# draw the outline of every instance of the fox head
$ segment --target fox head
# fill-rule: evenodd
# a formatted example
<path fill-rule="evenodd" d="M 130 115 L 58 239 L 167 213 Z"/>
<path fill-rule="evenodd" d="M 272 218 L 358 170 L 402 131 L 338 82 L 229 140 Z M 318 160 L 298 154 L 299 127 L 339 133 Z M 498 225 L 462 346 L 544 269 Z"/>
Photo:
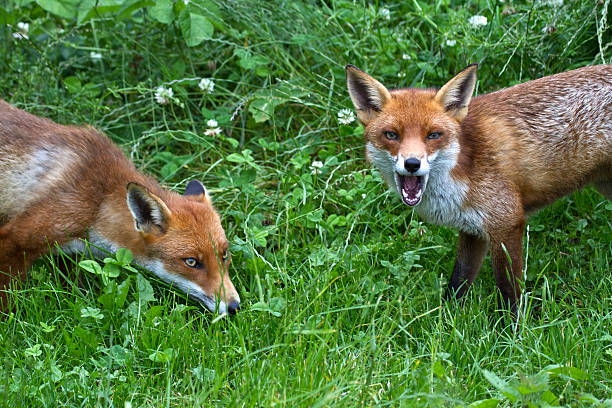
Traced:
<path fill-rule="evenodd" d="M 461 123 L 466 116 L 476 82 L 477 63 L 467 67 L 437 91 L 430 89 L 407 89 L 389 90 L 378 81 L 359 69 L 351 65 L 346 66 L 347 86 L 359 120 L 365 126 L 366 156 L 381 172 L 387 183 L 393 191 L 397 192 L 406 205 L 415 206 L 419 204 L 425 192 L 430 175 L 443 171 L 449 171 L 455 165 L 459 148 L 458 139 L 461 128 Z"/>
<path fill-rule="evenodd" d="M 164 200 L 150 192 L 146 187 L 136 183 L 128 183 L 127 188 L 127 204 L 133 218 L 135 230 L 140 233 L 142 254 L 136 257 L 136 262 L 149 269 L 164 281 L 175 286 L 214 312 L 218 308 L 218 312 L 234 314 L 239 308 L 240 299 L 228 275 L 230 258 L 229 245 L 218 215 L 213 206 L 204 186 L 198 180 L 191 180 L 187 186 L 184 195 L 169 193 L 165 194 Z"/>

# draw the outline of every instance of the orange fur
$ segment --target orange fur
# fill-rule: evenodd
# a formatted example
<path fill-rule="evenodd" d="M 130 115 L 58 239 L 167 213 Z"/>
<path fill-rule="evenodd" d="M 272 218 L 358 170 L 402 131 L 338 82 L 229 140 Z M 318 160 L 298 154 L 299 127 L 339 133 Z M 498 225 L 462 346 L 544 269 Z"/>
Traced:
<path fill-rule="evenodd" d="M 31 263 L 56 245 L 69 252 L 83 247 L 82 239 L 88 238 L 102 249 L 113 251 L 123 246 L 133 252 L 136 263 L 149 268 L 163 279 L 185 291 L 212 310 L 216 297 L 230 313 L 238 309 L 239 297 L 228 275 L 229 260 L 220 260 L 229 246 L 218 215 L 200 183 L 196 183 L 195 194 L 179 195 L 163 188 L 154 180 L 139 173 L 119 149 L 103 134 L 90 127 L 63 126 L 17 109 L 0 100 L 0 193 L 4 199 L 0 206 L 0 302 L 6 306 L 4 289 L 12 282 L 22 280 Z M 198 259 L 197 269 L 186 265 L 186 258 Z M 134 208 L 129 207 L 127 200 L 132 194 Z"/>
<path fill-rule="evenodd" d="M 380 170 L 388 184 L 409 205 L 415 205 L 415 211 L 431 222 L 458 228 L 460 232 L 457 257 L 449 286 L 449 294 L 460 297 L 476 278 L 487 250 L 490 247 L 496 281 L 506 305 L 515 311 L 523 268 L 522 237 L 528 214 L 589 183 L 593 183 L 607 198 L 612 199 L 612 65 L 603 65 L 583 68 L 535 80 L 472 99 L 476 76 L 476 65 L 470 65 L 440 89 L 411 89 L 387 90 L 381 83 L 353 66 L 347 66 L 347 85 L 359 118 L 365 126 L 366 155 Z"/>

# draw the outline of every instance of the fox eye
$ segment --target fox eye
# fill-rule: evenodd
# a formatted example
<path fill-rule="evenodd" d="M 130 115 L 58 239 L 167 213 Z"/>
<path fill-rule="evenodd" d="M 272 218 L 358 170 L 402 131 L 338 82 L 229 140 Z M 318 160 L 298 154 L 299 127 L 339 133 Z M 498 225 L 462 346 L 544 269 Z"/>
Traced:
<path fill-rule="evenodd" d="M 201 267 L 201 263 L 194 258 L 190 257 L 188 258 L 184 258 L 184 262 L 188 267 L 193 268 L 199 268 Z"/>
<path fill-rule="evenodd" d="M 442 135 L 442 133 L 440 132 L 433 132 L 429 134 L 428 134 L 426 138 L 429 140 L 432 140 L 440 138 Z"/>
<path fill-rule="evenodd" d="M 392 131 L 384 131 L 383 134 L 388 140 L 398 140 L 398 134 Z"/>
<path fill-rule="evenodd" d="M 227 249 L 223 252 L 222 257 L 222 262 L 226 262 L 228 258 L 229 254 L 229 250 Z"/>

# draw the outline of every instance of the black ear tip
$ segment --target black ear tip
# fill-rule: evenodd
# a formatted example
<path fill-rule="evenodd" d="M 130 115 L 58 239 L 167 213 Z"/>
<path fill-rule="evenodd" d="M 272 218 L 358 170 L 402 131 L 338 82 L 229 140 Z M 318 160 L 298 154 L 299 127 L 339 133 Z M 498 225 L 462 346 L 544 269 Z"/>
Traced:
<path fill-rule="evenodd" d="M 126 188 L 128 192 L 137 190 L 141 191 L 146 190 L 146 188 L 140 184 L 136 182 L 128 182 L 128 185 L 127 183 Z"/>
<path fill-rule="evenodd" d="M 475 71 L 478 68 L 479 64 L 480 63 L 471 63 L 473 64 L 469 64 L 465 69 L 465 70 L 470 69 L 472 69 L 472 67 Z"/>
<path fill-rule="evenodd" d="M 195 179 L 190 181 L 187 185 L 185 190 L 184 195 L 202 195 L 206 193 L 206 191 L 204 186 L 199 180 L 195 180 Z"/>
<path fill-rule="evenodd" d="M 345 71 L 347 74 L 351 71 L 363 72 L 362 70 L 355 66 L 351 64 L 347 64 L 345 67 Z"/>

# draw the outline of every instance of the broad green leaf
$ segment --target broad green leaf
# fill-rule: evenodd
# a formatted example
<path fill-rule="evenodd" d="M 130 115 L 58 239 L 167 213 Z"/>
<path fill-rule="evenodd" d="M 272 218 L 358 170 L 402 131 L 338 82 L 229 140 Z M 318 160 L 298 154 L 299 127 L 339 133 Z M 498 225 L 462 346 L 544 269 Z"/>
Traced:
<path fill-rule="evenodd" d="M 90 18 L 94 15 L 93 11 L 96 5 L 96 0 L 82 0 L 79 5 L 77 13 L 77 24 L 82 24 L 86 20 Z"/>
<path fill-rule="evenodd" d="M 64 86 L 65 86 L 69 93 L 74 94 L 78 93 L 82 90 L 82 86 L 80 80 L 76 77 L 74 76 L 70 76 L 63 79 Z"/>
<path fill-rule="evenodd" d="M 472 403 L 467 407 L 471 408 L 495 408 L 499 404 L 500 400 L 493 398 L 489 399 L 476 401 Z"/>
<path fill-rule="evenodd" d="M 551 406 L 558 406 L 559 404 L 559 398 L 553 393 L 549 390 L 545 390 L 540 396 L 540 399 L 545 402 Z"/>
<path fill-rule="evenodd" d="M 150 354 L 148 357 L 151 361 L 159 363 L 167 363 L 172 360 L 173 357 L 175 353 L 174 349 L 170 348 L 167 348 L 162 351 L 156 351 Z"/>
<path fill-rule="evenodd" d="M 115 298 L 115 303 L 117 307 L 122 308 L 124 304 L 128 294 L 129 289 L 131 282 L 131 278 L 132 277 L 128 276 L 125 281 L 118 286 L 117 295 L 116 300 Z"/>
<path fill-rule="evenodd" d="M 160 173 L 163 178 L 167 178 L 174 174 L 179 169 L 179 165 L 175 162 L 170 162 L 166 164 L 161 168 Z"/>
<path fill-rule="evenodd" d="M 170 24 L 174 20 L 174 16 L 173 3 L 171 0 L 157 0 L 154 6 L 148 9 L 148 14 L 154 19 L 163 24 Z"/>
<path fill-rule="evenodd" d="M 112 359 L 120 365 L 124 366 L 126 359 L 127 361 L 128 354 L 124 347 L 120 345 L 114 345 L 108 350 L 108 354 L 112 357 Z"/>
<path fill-rule="evenodd" d="M 214 27 L 206 17 L 189 11 L 186 8 L 181 14 L 179 18 L 179 25 L 185 41 L 190 48 L 198 45 L 203 41 L 211 38 L 214 31 Z"/>
<path fill-rule="evenodd" d="M 516 402 L 520 397 L 520 393 L 516 390 L 511 387 L 508 383 L 499 377 L 494 373 L 487 370 L 483 370 L 482 372 L 484 376 L 490 383 L 507 397 L 507 398 L 513 402 Z"/>
<path fill-rule="evenodd" d="M 78 337 L 80 345 L 85 345 L 94 348 L 98 345 L 98 338 L 96 334 L 87 330 L 80 326 L 74 327 L 74 334 Z"/>
<path fill-rule="evenodd" d="M 438 378 L 442 378 L 446 375 L 445 371 L 444 366 L 440 360 L 436 360 L 432 366 L 432 371 Z"/>
<path fill-rule="evenodd" d="M 114 261 L 116 262 L 106 264 L 103 269 L 103 274 L 108 277 L 114 278 L 119 276 L 121 272 L 121 266 L 116 263 L 118 261 Z"/>
<path fill-rule="evenodd" d="M 288 101 L 289 99 L 270 96 L 266 98 L 259 98 L 254 100 L 249 106 L 249 111 L 252 115 L 256 123 L 260 123 L 264 122 L 272 118 L 276 107 Z"/>
<path fill-rule="evenodd" d="M 152 6 L 156 3 L 152 0 L 124 0 L 115 18 L 115 21 L 121 21 L 126 19 L 130 17 L 135 11 L 149 6 Z"/>
<path fill-rule="evenodd" d="M 65 19 L 72 19 L 76 16 L 77 8 L 81 0 L 36 0 L 36 2 L 40 7 L 49 12 L 55 15 Z"/>
<path fill-rule="evenodd" d="M 124 248 L 121 248 L 116 252 L 115 257 L 121 264 L 122 265 L 127 265 L 131 263 L 133 259 L 133 255 L 132 254 L 128 249 Z"/>
<path fill-rule="evenodd" d="M 250 306 L 250 310 L 258 311 L 267 312 L 271 314 L 276 317 L 280 317 L 281 313 L 271 308 L 266 302 L 262 302 L 260 301 Z"/>
<path fill-rule="evenodd" d="M 40 344 L 37 344 L 25 349 L 24 353 L 26 357 L 37 357 L 41 355 L 42 353 Z"/>
<path fill-rule="evenodd" d="M 204 368 L 203 368 L 201 364 L 199 365 L 193 369 L 193 373 L 198 380 L 203 381 L 211 382 L 215 379 L 216 375 L 216 371 L 214 369 Z"/>
<path fill-rule="evenodd" d="M 96 274 L 102 274 L 102 269 L 100 265 L 94 260 L 84 260 L 79 262 L 79 267 L 89 272 Z"/>
<path fill-rule="evenodd" d="M 50 377 L 53 382 L 57 382 L 61 380 L 63 378 L 63 374 L 62 372 L 56 364 L 52 362 L 50 368 L 50 372 L 51 376 Z"/>
<path fill-rule="evenodd" d="M 226 158 L 227 161 L 237 163 L 244 163 L 247 161 L 246 160 L 241 154 L 237 153 L 233 153 L 229 155 Z"/>
<path fill-rule="evenodd" d="M 154 301 L 155 299 L 154 292 L 152 287 L 149 281 L 140 273 L 136 275 L 137 283 L 138 295 L 138 299 L 141 304 L 144 304 L 150 301 Z"/>
<path fill-rule="evenodd" d="M 86 307 L 81 309 L 81 317 L 85 318 L 90 317 L 97 320 L 103 319 L 104 316 L 99 308 Z"/>
<path fill-rule="evenodd" d="M 554 365 L 550 366 L 544 367 L 544 371 L 552 375 L 559 375 L 567 377 L 574 380 L 581 381 L 585 380 L 590 376 L 586 372 L 578 368 L 573 367 L 569 366 L 559 366 Z"/>

